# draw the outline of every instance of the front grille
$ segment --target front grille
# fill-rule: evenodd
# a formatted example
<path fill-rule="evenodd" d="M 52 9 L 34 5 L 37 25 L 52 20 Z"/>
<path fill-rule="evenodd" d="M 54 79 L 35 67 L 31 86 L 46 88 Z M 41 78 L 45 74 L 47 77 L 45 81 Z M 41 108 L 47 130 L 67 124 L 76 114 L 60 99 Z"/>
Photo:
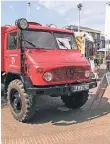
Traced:
<path fill-rule="evenodd" d="M 54 77 L 53 81 L 64 81 L 68 80 L 68 81 L 72 80 L 76 80 L 84 78 L 84 76 L 85 68 L 73 67 L 64 67 L 62 68 L 58 68 L 51 71 L 53 73 Z"/>

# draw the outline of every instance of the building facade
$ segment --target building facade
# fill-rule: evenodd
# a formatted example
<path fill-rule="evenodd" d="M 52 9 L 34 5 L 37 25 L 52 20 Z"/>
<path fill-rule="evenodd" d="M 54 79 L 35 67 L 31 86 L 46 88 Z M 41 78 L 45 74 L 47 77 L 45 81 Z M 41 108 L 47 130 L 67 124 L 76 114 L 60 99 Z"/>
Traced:
<path fill-rule="evenodd" d="M 90 34 L 93 38 L 94 40 L 94 48 L 98 49 L 97 50 L 101 48 L 101 31 L 96 30 L 85 27 L 80 27 L 80 32 L 86 32 Z M 66 26 L 63 28 L 71 30 L 73 32 L 78 32 L 78 26 L 73 25 L 70 25 Z"/>
<path fill-rule="evenodd" d="M 107 3 L 106 4 L 106 9 L 105 22 L 105 33 L 106 45 L 105 44 L 106 50 L 110 50 L 110 2 L 109 2 Z"/>
<path fill-rule="evenodd" d="M 105 48 L 105 35 L 103 34 L 101 34 L 100 39 L 100 48 Z"/>

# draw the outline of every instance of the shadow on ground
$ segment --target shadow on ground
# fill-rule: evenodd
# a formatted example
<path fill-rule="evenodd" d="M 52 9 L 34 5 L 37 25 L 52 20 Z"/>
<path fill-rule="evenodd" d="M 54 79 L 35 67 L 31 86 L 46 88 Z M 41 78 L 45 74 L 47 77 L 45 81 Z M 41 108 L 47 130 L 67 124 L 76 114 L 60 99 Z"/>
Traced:
<path fill-rule="evenodd" d="M 53 124 L 51 125 L 60 126 L 66 126 L 74 124 L 80 123 L 91 120 L 101 117 L 110 113 L 110 106 L 109 99 L 105 97 L 103 97 L 101 102 L 99 106 L 99 102 L 100 100 L 95 101 L 90 111 L 90 106 L 93 100 L 93 96 L 91 96 L 86 104 L 81 108 L 77 110 L 66 109 L 66 112 L 64 105 L 61 100 L 60 97 L 56 98 L 52 98 L 48 96 L 43 96 L 45 97 L 39 97 L 36 104 L 37 105 L 37 109 L 35 117 L 28 123 L 31 124 L 42 124 L 50 122 Z M 1 102 L 2 110 L 7 104 L 6 100 L 3 98 L 2 97 Z"/>
<path fill-rule="evenodd" d="M 67 111 L 63 111 L 59 110 L 59 108 L 63 108 L 64 106 L 62 102 L 53 106 L 48 106 L 44 108 L 39 108 L 33 120 L 31 120 L 30 124 L 41 124 L 51 122 L 53 125 L 58 126 L 66 126 L 70 125 L 87 121 L 101 117 L 110 113 L 110 108 L 109 99 L 105 97 L 103 97 L 101 102 L 99 106 L 99 100 L 95 101 L 93 105 L 92 104 L 92 108 L 90 111 L 90 106 L 93 100 L 93 97 L 91 97 L 85 105 L 81 108 L 77 110 L 75 110 L 67 109 Z M 45 105 L 46 101 L 46 99 L 44 102 Z"/>

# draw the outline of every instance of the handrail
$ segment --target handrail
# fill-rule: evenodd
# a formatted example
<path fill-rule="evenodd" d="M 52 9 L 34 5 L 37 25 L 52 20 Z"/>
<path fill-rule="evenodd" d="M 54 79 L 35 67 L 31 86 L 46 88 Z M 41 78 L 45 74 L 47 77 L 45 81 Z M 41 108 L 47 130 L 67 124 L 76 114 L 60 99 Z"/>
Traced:
<path fill-rule="evenodd" d="M 27 22 L 30 24 L 42 26 L 40 23 L 34 22 Z"/>
<path fill-rule="evenodd" d="M 10 25 L 4 25 L 10 27 L 12 26 Z"/>

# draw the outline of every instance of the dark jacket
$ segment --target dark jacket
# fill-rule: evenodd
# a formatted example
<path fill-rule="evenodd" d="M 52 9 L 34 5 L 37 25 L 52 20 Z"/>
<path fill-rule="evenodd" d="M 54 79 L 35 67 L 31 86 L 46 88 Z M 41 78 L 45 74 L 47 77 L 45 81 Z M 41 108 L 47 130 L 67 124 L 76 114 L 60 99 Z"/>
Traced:
<path fill-rule="evenodd" d="M 107 71 L 109 71 L 110 73 L 110 52 L 109 52 L 106 57 L 107 67 Z"/>
<path fill-rule="evenodd" d="M 110 60 L 110 52 L 109 52 L 106 57 L 106 60 Z"/>

